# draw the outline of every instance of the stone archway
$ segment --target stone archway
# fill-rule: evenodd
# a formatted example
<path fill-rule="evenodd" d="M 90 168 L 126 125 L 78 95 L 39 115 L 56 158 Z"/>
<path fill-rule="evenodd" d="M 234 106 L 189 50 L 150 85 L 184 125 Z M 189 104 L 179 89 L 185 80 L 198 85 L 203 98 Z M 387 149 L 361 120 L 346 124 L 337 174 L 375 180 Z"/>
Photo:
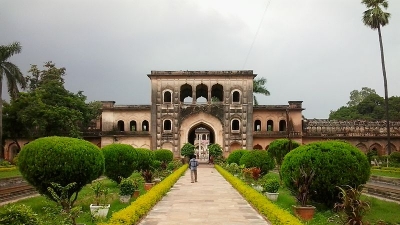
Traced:
<path fill-rule="evenodd" d="M 194 144 L 195 134 L 195 130 L 198 128 L 203 128 L 207 129 L 210 133 L 210 144 L 214 143 L 218 144 L 224 148 L 223 141 L 223 127 L 220 121 L 215 117 L 209 114 L 201 112 L 188 117 L 184 119 L 184 120 L 181 124 L 179 132 L 179 153 L 180 155 L 180 150 L 185 143 L 190 143 Z"/>

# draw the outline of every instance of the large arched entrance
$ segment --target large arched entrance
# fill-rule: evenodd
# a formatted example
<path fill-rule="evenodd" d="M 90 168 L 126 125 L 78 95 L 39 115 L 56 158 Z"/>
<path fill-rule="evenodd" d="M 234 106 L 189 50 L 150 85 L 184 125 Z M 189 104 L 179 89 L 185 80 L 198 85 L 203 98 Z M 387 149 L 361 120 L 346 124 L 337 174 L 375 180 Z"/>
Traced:
<path fill-rule="evenodd" d="M 195 154 L 199 162 L 203 162 L 208 163 L 209 161 L 209 153 L 208 146 L 211 144 L 215 143 L 215 136 L 214 132 L 212 128 L 206 124 L 202 123 L 200 123 L 192 127 L 188 133 L 188 142 L 194 145 L 195 147 Z"/>
<path fill-rule="evenodd" d="M 200 161 L 201 151 L 205 149 L 205 145 L 216 143 L 223 147 L 223 128 L 222 124 L 216 117 L 204 112 L 200 112 L 190 116 L 184 119 L 181 124 L 180 129 L 180 133 L 179 148 L 180 150 L 185 143 L 190 143 L 196 146 L 199 151 L 199 161 Z M 203 154 L 203 159 L 201 161 L 208 162 L 208 156 Z"/>

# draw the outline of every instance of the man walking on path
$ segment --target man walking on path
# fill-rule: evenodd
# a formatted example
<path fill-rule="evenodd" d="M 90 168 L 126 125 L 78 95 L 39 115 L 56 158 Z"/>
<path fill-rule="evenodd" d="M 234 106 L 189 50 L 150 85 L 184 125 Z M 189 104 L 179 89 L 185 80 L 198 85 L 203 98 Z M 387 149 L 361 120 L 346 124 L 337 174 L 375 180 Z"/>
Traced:
<path fill-rule="evenodd" d="M 189 165 L 191 172 L 191 183 L 197 182 L 197 173 L 198 161 L 196 159 L 196 155 L 193 155 L 192 159 L 190 159 L 189 164 Z"/>

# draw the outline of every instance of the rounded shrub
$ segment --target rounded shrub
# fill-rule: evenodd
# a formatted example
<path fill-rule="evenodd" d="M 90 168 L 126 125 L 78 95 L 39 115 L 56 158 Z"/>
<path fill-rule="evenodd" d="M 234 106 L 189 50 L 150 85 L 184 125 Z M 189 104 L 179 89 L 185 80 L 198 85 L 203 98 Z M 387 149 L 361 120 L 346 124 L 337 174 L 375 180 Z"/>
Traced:
<path fill-rule="evenodd" d="M 248 151 L 249 150 L 239 149 L 237 150 L 235 150 L 230 153 L 227 159 L 227 162 L 228 164 L 235 163 L 239 165 L 240 165 L 239 162 L 240 164 L 240 159 L 243 155 L 244 153 Z"/>
<path fill-rule="evenodd" d="M 0 213 L 0 225 L 22 225 L 20 224 L 27 225 L 37 225 L 41 224 L 41 223 L 37 216 L 30 207 L 23 204 L 21 205 L 10 205 L 6 206 L 4 210 Z"/>
<path fill-rule="evenodd" d="M 294 181 L 300 177 L 300 168 L 310 171 L 312 170 L 315 174 L 310 187 L 311 199 L 316 202 L 322 203 L 330 207 L 339 200 L 338 198 L 339 190 L 336 186 L 349 185 L 353 187 L 366 183 L 370 175 L 370 166 L 366 156 L 360 150 L 348 143 L 343 141 L 322 141 L 300 146 L 293 150 L 286 155 L 282 164 L 281 170 L 283 181 L 288 188 L 295 191 L 296 187 Z"/>
<path fill-rule="evenodd" d="M 181 155 L 185 157 L 191 158 L 191 156 L 193 156 L 195 152 L 195 146 L 193 144 L 189 143 L 185 143 L 181 149 Z"/>
<path fill-rule="evenodd" d="M 155 150 L 154 153 L 155 159 L 161 162 L 163 162 L 167 164 L 173 160 L 173 154 L 170 150 L 164 149 L 157 149 L 159 150 Z"/>
<path fill-rule="evenodd" d="M 212 144 L 208 146 L 209 151 L 209 155 L 215 158 L 221 157 L 223 154 L 223 152 L 221 146 L 218 144 Z"/>
<path fill-rule="evenodd" d="M 114 143 L 101 148 L 105 159 L 105 175 L 112 180 L 120 184 L 121 178 L 128 178 L 134 171 L 134 164 L 137 159 L 134 150 L 133 146 L 126 144 Z"/>
<path fill-rule="evenodd" d="M 293 149 L 294 149 L 301 145 L 300 144 L 294 141 L 285 138 L 283 139 L 277 139 L 271 142 L 267 150 L 270 155 L 274 158 L 277 165 L 280 166 L 282 163 L 284 156 Z"/>
<path fill-rule="evenodd" d="M 52 187 L 51 182 L 57 183 L 64 187 L 71 183 L 76 182 L 76 184 L 69 193 L 69 199 L 75 193 L 79 192 L 85 185 L 98 178 L 104 172 L 104 156 L 97 146 L 87 141 L 80 139 L 65 137 L 60 137 L 54 136 L 52 137 L 46 137 L 37 139 L 24 146 L 19 154 L 18 163 L 19 169 L 24 178 L 37 189 L 39 193 L 44 194 L 52 198 L 51 194 L 47 190 L 48 187 Z"/>
<path fill-rule="evenodd" d="M 391 166 L 396 167 L 400 167 L 400 152 L 396 151 L 394 152 L 392 152 L 389 157 L 389 162 Z"/>
<path fill-rule="evenodd" d="M 154 152 L 148 149 L 144 148 L 135 148 L 134 151 L 136 158 L 135 162 L 133 166 L 133 169 L 139 171 L 152 169 L 153 163 L 154 158 L 155 160 Z"/>
<path fill-rule="evenodd" d="M 251 151 L 246 151 L 242 156 L 239 161 L 240 165 L 245 165 L 246 168 L 256 167 L 261 169 L 261 174 L 266 174 L 270 170 L 272 170 L 275 166 L 273 158 L 264 150 L 249 150 Z"/>

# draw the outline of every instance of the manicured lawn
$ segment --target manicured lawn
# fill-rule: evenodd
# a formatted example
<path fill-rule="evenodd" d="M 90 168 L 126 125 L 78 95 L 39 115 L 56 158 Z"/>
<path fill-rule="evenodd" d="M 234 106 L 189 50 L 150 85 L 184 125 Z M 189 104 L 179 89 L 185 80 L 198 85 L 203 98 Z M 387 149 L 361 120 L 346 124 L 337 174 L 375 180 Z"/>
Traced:
<path fill-rule="evenodd" d="M 382 176 L 387 177 L 400 178 L 400 171 L 392 171 L 375 169 L 371 169 L 371 175 Z"/>
<path fill-rule="evenodd" d="M 362 196 L 362 200 L 367 201 L 370 203 L 371 210 L 368 212 L 364 218 L 372 224 L 376 224 L 380 220 L 393 224 L 400 224 L 400 218 L 399 214 L 400 210 L 400 204 L 385 201 L 372 197 Z M 291 194 L 289 190 L 283 187 L 279 188 L 279 197 L 276 203 L 278 206 L 287 210 L 293 214 L 292 205 L 296 205 L 296 200 Z M 332 210 L 316 205 L 317 211 L 312 221 L 305 223 L 310 225 L 314 225 L 331 224 L 328 222 L 328 218 L 334 216 L 335 214 Z M 268 176 L 279 178 L 278 174 L 274 173 L 269 173 Z"/>
<path fill-rule="evenodd" d="M 33 210 L 43 222 L 43 225 L 55 225 L 60 224 L 60 222 L 63 218 L 55 209 L 57 208 L 56 203 L 42 196 L 21 200 L 13 204 L 24 204 L 30 206 Z M 83 211 L 77 220 L 77 222 L 83 223 L 83 222 L 87 225 L 93 225 L 101 221 L 100 219 L 93 220 L 90 212 L 89 205 L 94 203 L 94 195 L 93 191 L 90 187 L 90 184 L 84 187 L 79 193 L 78 198 L 74 206 L 82 206 Z M 116 183 L 108 179 L 103 179 L 102 181 L 105 186 L 110 189 L 107 202 L 111 203 L 111 207 L 107 219 L 111 216 L 113 212 L 118 211 L 130 205 L 130 203 L 121 203 L 119 200 L 119 194 L 118 196 L 119 189 Z M 141 187 L 141 194 L 145 193 L 143 187 Z M 6 206 L 0 206 L 0 212 L 4 207 Z M 48 210 L 46 214 L 46 208 L 51 211 L 49 214 Z M 131 202 L 135 200 L 132 198 Z"/>
<path fill-rule="evenodd" d="M 14 169 L 2 171 L 0 171 L 0 179 L 6 178 L 15 177 L 21 176 L 21 174 L 17 168 L 14 168 Z"/>

